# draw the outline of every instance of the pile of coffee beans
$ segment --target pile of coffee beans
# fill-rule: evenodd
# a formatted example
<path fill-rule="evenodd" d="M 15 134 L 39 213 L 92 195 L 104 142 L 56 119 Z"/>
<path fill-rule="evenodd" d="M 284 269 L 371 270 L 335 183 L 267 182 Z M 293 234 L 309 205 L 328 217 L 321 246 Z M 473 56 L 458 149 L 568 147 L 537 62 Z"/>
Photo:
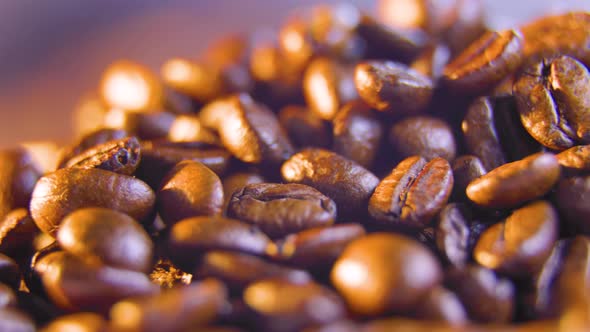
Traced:
<path fill-rule="evenodd" d="M 590 13 L 576 12 L 544 17 L 509 30 L 491 31 L 485 26 L 481 0 L 381 0 L 378 18 L 347 4 L 318 6 L 294 13 L 279 30 L 229 36 L 213 44 L 198 58 L 171 58 L 162 65 L 160 74 L 129 60 L 116 61 L 105 70 L 96 92 L 84 97 L 75 113 L 78 138 L 69 145 L 30 144 L 0 151 L 0 331 L 176 332 L 265 331 L 289 332 L 466 331 L 575 332 L 590 331 L 590 144 Z"/>

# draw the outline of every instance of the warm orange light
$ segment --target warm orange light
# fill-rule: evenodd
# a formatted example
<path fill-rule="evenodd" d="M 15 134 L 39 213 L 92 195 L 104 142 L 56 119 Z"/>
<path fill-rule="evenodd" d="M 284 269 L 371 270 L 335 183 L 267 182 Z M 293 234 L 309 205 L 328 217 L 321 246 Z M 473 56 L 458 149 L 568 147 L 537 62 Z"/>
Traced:
<path fill-rule="evenodd" d="M 418 28 L 424 26 L 426 18 L 425 8 L 423 6 L 422 1 L 414 0 L 381 0 L 378 4 L 378 17 L 386 24 L 394 27 L 405 28 Z"/>

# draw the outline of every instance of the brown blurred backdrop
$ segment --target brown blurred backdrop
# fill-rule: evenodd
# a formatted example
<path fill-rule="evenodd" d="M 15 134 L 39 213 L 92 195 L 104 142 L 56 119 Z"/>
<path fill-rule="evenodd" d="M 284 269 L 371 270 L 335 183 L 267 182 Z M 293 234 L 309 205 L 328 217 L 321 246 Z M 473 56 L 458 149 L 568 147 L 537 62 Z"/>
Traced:
<path fill-rule="evenodd" d="M 316 0 L 71 0 L 0 0 L 0 147 L 9 147 L 21 141 L 48 139 L 66 141 L 71 135 L 71 112 L 81 94 L 94 89 L 102 69 L 116 58 L 131 58 L 156 69 L 169 56 L 194 56 L 212 40 L 228 32 L 247 31 L 262 25 L 276 28 L 290 9 L 320 2 Z M 490 25 L 499 28 L 510 26 L 516 21 L 529 19 L 548 11 L 557 12 L 573 9 L 590 10 L 590 0 L 485 0 L 489 9 L 487 14 Z M 375 0 L 356 0 L 351 2 L 370 10 Z"/>

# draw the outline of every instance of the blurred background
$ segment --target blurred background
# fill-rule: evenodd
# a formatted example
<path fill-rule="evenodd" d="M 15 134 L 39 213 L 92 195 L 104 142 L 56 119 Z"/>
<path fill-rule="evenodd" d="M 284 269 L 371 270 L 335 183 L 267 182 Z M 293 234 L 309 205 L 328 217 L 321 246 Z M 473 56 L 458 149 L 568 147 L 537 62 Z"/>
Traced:
<path fill-rule="evenodd" d="M 210 41 L 230 32 L 247 31 L 259 26 L 278 27 L 290 10 L 320 2 L 316 0 L 56 0 L 47 1 L 30 0 L 0 0 L 0 147 L 14 146 L 17 142 L 49 139 L 66 142 L 72 135 L 71 113 L 81 95 L 95 88 L 103 68 L 117 58 L 133 59 L 157 70 L 164 60 L 172 56 L 195 57 Z M 549 12 L 561 12 L 574 9 L 590 11 L 590 0 L 485 0 L 488 9 L 486 13 L 489 26 L 503 29 Z M 349 0 L 367 10 L 374 11 L 375 0 Z M 343 1 L 320 1 L 325 4 Z"/>

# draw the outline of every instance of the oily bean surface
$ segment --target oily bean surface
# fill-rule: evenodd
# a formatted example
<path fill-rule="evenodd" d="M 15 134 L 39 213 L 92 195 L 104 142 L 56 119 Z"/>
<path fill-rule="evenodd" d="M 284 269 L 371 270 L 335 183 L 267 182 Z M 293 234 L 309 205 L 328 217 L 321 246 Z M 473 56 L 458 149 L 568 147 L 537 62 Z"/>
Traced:
<path fill-rule="evenodd" d="M 561 179 L 558 183 L 554 195 L 554 200 L 558 209 L 563 217 L 564 226 L 571 232 L 578 233 L 590 234 L 590 225 L 588 217 L 590 216 L 590 208 L 588 204 L 588 199 L 590 191 L 590 177 L 586 176 L 580 177 L 573 177 L 565 179 Z"/>
<path fill-rule="evenodd" d="M 590 170 L 590 145 L 578 145 L 563 151 L 556 155 L 558 161 L 562 168 L 564 175 L 572 175 L 587 174 Z"/>
<path fill-rule="evenodd" d="M 332 141 L 331 134 L 329 130 L 329 123 L 325 121 L 320 117 L 306 108 L 306 107 L 292 105 L 282 108 L 278 115 L 279 121 L 281 125 L 286 131 L 290 139 L 296 146 L 303 147 L 310 147 L 312 146 L 326 148 L 330 147 Z"/>
<path fill-rule="evenodd" d="M 12 257 L 30 254 L 33 250 L 32 242 L 39 231 L 27 209 L 19 208 L 8 213 L 0 222 L 0 253 L 8 255 Z"/>
<path fill-rule="evenodd" d="M 457 149 L 453 133 L 449 125 L 444 121 L 433 117 L 423 116 L 415 116 L 406 118 L 394 124 L 389 133 L 389 141 L 397 158 L 402 159 L 417 155 L 422 157 L 427 160 L 431 160 L 438 157 L 451 161 L 455 158 Z"/>
<path fill-rule="evenodd" d="M 443 287 L 436 287 L 428 293 L 418 306 L 415 315 L 418 318 L 429 321 L 434 321 L 445 322 L 452 326 L 461 326 L 467 324 L 468 320 L 468 316 L 465 309 L 457 296 L 451 291 Z"/>
<path fill-rule="evenodd" d="M 453 190 L 451 198 L 451 201 L 456 201 L 467 202 L 466 189 L 471 182 L 487 173 L 482 162 L 478 157 L 471 155 L 465 155 L 459 157 L 452 162 L 452 167 L 454 182 Z"/>
<path fill-rule="evenodd" d="M 65 167 L 82 168 L 82 169 L 93 168 L 98 168 L 126 175 L 132 175 L 139 165 L 141 157 L 140 143 L 136 137 L 130 137 L 119 140 L 111 141 L 98 145 L 79 154 L 69 160 L 65 163 Z"/>
<path fill-rule="evenodd" d="M 440 252 L 453 266 L 462 267 L 467 263 L 470 258 L 471 254 L 469 246 L 470 229 L 471 219 L 473 218 L 472 213 L 467 206 L 455 203 L 451 203 L 444 207 L 439 214 L 438 219 L 438 223 L 435 229 L 436 245 Z"/>

